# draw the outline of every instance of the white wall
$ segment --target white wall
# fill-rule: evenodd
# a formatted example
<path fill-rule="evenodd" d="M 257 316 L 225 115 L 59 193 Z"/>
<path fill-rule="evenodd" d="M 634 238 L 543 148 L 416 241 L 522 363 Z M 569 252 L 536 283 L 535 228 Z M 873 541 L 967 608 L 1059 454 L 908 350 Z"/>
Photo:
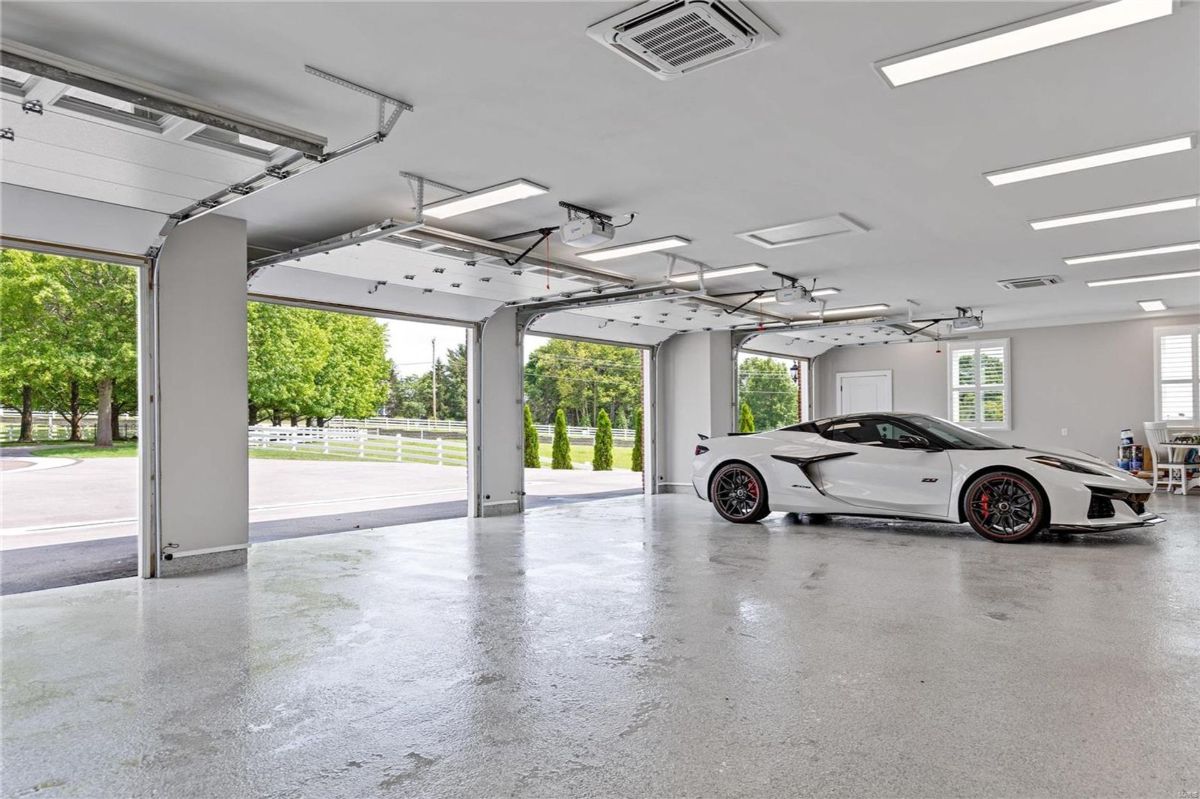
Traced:
<path fill-rule="evenodd" d="M 523 510 L 524 473 L 523 468 L 523 365 L 515 308 L 502 308 L 484 322 L 479 342 L 472 342 L 477 358 L 476 379 L 470 381 L 468 401 L 472 411 L 469 427 L 470 442 L 477 449 L 470 480 L 473 497 L 472 510 L 476 516 L 489 516 L 517 513 Z"/>
<path fill-rule="evenodd" d="M 969 339 L 1010 339 L 1012 398 L 1012 431 L 988 432 L 1007 442 L 1082 450 L 1106 459 L 1114 458 L 1121 428 L 1131 428 L 1142 442 L 1142 423 L 1154 419 L 1153 334 L 1154 327 L 1196 323 L 1197 317 L 1173 316 L 1114 322 L 1001 331 L 980 331 Z M 946 344 L 939 355 L 935 342 L 835 348 L 815 359 L 817 416 L 836 414 L 836 373 L 890 368 L 893 373 L 893 407 L 898 411 L 916 411 L 948 417 Z"/>
<path fill-rule="evenodd" d="M 160 254 L 156 276 L 158 387 L 160 543 L 173 545 L 173 561 L 161 563 L 160 575 L 244 562 L 248 536 L 248 457 L 247 436 L 246 237 L 244 221 L 211 214 L 173 229 Z"/>
<path fill-rule="evenodd" d="M 691 463 L 699 432 L 708 435 L 725 435 L 734 430 L 733 417 L 734 363 L 731 333 L 725 331 L 676 335 L 664 342 L 658 351 L 657 365 L 656 472 L 659 490 L 691 492 Z"/>

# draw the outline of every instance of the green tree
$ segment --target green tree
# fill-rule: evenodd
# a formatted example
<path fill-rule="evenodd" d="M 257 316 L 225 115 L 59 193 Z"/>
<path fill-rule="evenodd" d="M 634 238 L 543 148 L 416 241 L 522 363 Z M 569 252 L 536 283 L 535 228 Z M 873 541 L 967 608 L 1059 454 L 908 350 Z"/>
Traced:
<path fill-rule="evenodd" d="M 389 380 L 389 392 L 384 415 L 400 418 L 413 418 L 424 419 L 429 418 L 431 405 L 431 386 L 430 373 L 409 375 L 398 377 L 393 367 Z"/>
<path fill-rule="evenodd" d="M 600 409 L 594 441 L 593 456 L 593 471 L 607 471 L 612 470 L 613 458 L 613 438 L 612 427 L 607 411 Z"/>
<path fill-rule="evenodd" d="M 386 355 L 386 327 L 373 318 L 346 314 L 313 311 L 316 320 L 328 338 L 330 348 L 328 356 L 315 376 L 313 391 L 299 409 L 299 414 L 314 418 L 320 427 L 333 417 L 364 418 L 380 412 L 387 400 L 390 365 Z"/>
<path fill-rule="evenodd" d="M 617 429 L 625 430 L 629 428 L 629 419 L 626 410 L 623 406 L 618 408 L 614 421 L 614 427 Z"/>
<path fill-rule="evenodd" d="M 554 339 L 530 353 L 525 370 L 525 393 L 535 419 L 551 419 L 557 408 L 562 408 L 571 424 L 586 426 L 584 422 L 597 419 L 601 407 L 609 412 L 610 420 L 623 411 L 628 415 L 640 404 L 642 371 L 640 351 L 632 348 L 560 339 Z"/>
<path fill-rule="evenodd" d="M 23 434 L 29 438 L 34 404 L 59 412 L 70 425 L 70 440 L 80 441 L 82 417 L 90 410 L 98 410 L 96 446 L 110 446 L 113 436 L 114 399 L 117 385 L 136 387 L 136 306 L 137 276 L 132 268 L 63 257 L 4 249 L 1 259 L 3 278 L 3 364 L 0 368 L 0 388 L 5 404 L 21 405 Z M 129 406 L 135 401 L 127 390 L 120 401 Z"/>
<path fill-rule="evenodd" d="M 741 402 L 739 418 L 738 432 L 743 433 L 750 433 L 755 432 L 755 419 L 749 404 L 745 401 Z"/>
<path fill-rule="evenodd" d="M 541 464 L 540 457 L 539 438 L 528 403 L 524 407 L 524 467 L 529 468 L 540 468 Z"/>
<path fill-rule="evenodd" d="M 570 444 L 567 431 L 566 415 L 560 407 L 555 414 L 555 420 L 552 450 L 552 469 L 564 469 L 569 470 L 573 468 L 571 457 Z"/>
<path fill-rule="evenodd" d="M 739 398 L 749 405 L 756 427 L 765 430 L 776 429 L 797 422 L 797 387 L 785 363 L 775 359 L 760 357 L 748 357 L 741 361 L 738 368 Z"/>
<path fill-rule="evenodd" d="M 643 418 L 642 411 L 639 407 L 635 414 L 634 442 L 631 457 L 631 468 L 633 472 L 643 472 Z"/>
<path fill-rule="evenodd" d="M 305 410 L 314 397 L 317 377 L 330 355 L 332 346 L 329 336 L 319 320 L 320 312 L 287 306 L 254 302 L 247 305 L 249 423 L 253 425 L 269 417 L 278 425 L 283 415 L 294 416 Z"/>

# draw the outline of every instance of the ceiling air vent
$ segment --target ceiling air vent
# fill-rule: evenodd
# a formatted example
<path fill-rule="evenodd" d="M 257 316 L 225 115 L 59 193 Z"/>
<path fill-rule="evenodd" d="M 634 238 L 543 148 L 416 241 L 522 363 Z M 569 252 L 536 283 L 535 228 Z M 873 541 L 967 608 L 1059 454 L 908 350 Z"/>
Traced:
<path fill-rule="evenodd" d="M 651 0 L 590 26 L 586 31 L 589 36 L 661 80 L 670 80 L 712 64 L 765 46 L 777 38 L 776 33 L 743 4 L 732 0 L 675 0 L 671 2 Z"/>
<path fill-rule="evenodd" d="M 1062 282 L 1062 278 L 1056 275 L 1041 276 L 1007 279 L 997 281 L 998 285 L 1006 290 L 1027 289 L 1053 285 L 1058 284 Z"/>

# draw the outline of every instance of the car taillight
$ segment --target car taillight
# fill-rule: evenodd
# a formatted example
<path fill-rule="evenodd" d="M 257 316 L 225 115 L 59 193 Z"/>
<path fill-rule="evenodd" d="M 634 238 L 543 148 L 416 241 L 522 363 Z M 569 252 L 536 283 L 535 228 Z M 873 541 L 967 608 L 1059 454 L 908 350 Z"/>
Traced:
<path fill-rule="evenodd" d="M 708 452 L 709 451 L 708 447 L 701 445 L 696 445 L 694 454 L 697 456 Z"/>

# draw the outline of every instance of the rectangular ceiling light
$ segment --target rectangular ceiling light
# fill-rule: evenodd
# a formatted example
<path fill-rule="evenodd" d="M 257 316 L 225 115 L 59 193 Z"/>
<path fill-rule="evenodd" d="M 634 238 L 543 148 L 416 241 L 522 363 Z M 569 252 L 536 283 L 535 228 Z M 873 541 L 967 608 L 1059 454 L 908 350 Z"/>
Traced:
<path fill-rule="evenodd" d="M 1195 133 L 1157 141 L 1080 155 L 986 173 L 984 177 L 994 186 L 998 186 L 1130 161 L 1188 150 L 1195 146 Z"/>
<path fill-rule="evenodd" d="M 827 287 L 825 288 L 818 288 L 811 291 L 811 296 L 817 297 L 826 296 L 830 296 L 838 294 L 841 290 L 839 288 L 831 287 Z"/>
<path fill-rule="evenodd" d="M 1139 300 L 1138 303 L 1142 310 L 1147 312 L 1162 311 L 1166 310 L 1167 308 L 1164 301 L 1160 299 L 1155 299 L 1151 300 Z"/>
<path fill-rule="evenodd" d="M 1172 211 L 1197 208 L 1200 203 L 1200 195 L 1126 206 L 1060 217 L 1036 220 L 1029 223 L 1034 230 L 1042 230 L 1136 216 Z"/>
<path fill-rule="evenodd" d="M 1071 265 L 1076 265 L 1134 258 L 1147 256 L 1178 253 L 1193 251 L 1200 251 L 1200 241 L 1190 242 L 1137 249 L 1064 258 L 1064 263 Z"/>
<path fill-rule="evenodd" d="M 866 232 L 868 228 L 840 213 L 829 216 L 739 233 L 736 236 L 764 248 L 773 248 L 790 246 L 842 234 Z"/>
<path fill-rule="evenodd" d="M 825 309 L 824 316 L 837 315 L 845 315 L 888 310 L 890 306 L 886 304 L 875 304 L 869 305 L 838 308 L 834 309 Z M 820 314 L 811 314 L 815 316 Z"/>
<path fill-rule="evenodd" d="M 735 276 L 765 270 L 765 266 L 755 263 L 705 270 L 703 274 L 705 280 Z M 699 281 L 700 273 L 693 272 L 670 276 L 670 281 L 679 283 Z"/>
<path fill-rule="evenodd" d="M 691 243 L 689 239 L 678 236 L 669 236 L 661 238 L 604 248 L 578 254 L 580 258 L 590 261 L 602 261 L 685 246 Z"/>
<path fill-rule="evenodd" d="M 879 62 L 875 65 L 891 86 L 896 87 L 1084 38 L 1150 20 L 1170 15 L 1173 10 L 1173 0 L 1118 0 L 1100 5 L 1085 4 L 1065 10 L 1042 15 Z"/>
<path fill-rule="evenodd" d="M 1098 287 L 1167 280 L 1200 277 L 1200 270 L 1152 274 L 1090 281 L 1085 284 L 1089 287 Z"/>
<path fill-rule="evenodd" d="M 423 209 L 425 215 L 438 219 L 443 219 L 509 202 L 547 193 L 547 188 L 523 179 L 517 179 L 502 184 L 461 195 L 427 205 Z"/>

